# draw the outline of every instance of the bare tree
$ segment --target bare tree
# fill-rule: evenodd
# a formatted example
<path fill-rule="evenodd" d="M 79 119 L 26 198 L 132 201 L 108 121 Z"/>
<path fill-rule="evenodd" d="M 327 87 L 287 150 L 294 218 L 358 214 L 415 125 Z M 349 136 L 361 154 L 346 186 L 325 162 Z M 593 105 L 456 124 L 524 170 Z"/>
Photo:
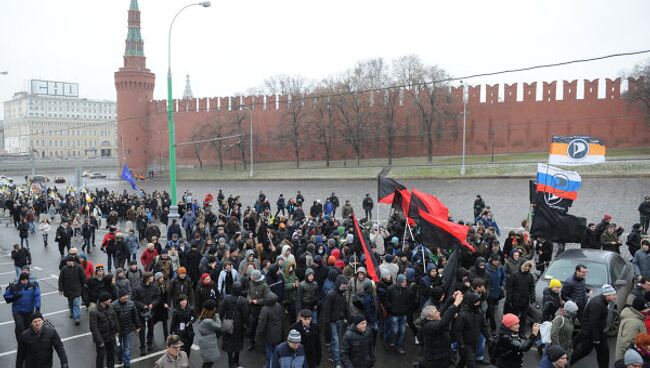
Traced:
<path fill-rule="evenodd" d="M 314 129 L 319 142 L 323 147 L 325 153 L 326 165 L 329 168 L 332 154 L 332 147 L 337 130 L 336 125 L 337 120 L 336 115 L 336 107 L 331 96 L 335 91 L 335 86 L 336 82 L 332 77 L 322 81 L 315 92 L 316 98 L 314 109 L 314 113 L 310 117 L 310 124 Z"/>
<path fill-rule="evenodd" d="M 399 104 L 399 90 L 393 89 L 392 89 L 381 92 L 382 98 L 380 102 L 380 110 L 381 117 L 379 120 L 383 137 L 381 140 L 387 148 L 388 152 L 388 166 L 392 165 L 393 163 L 394 148 L 398 129 L 397 126 L 397 111 Z"/>
<path fill-rule="evenodd" d="M 304 143 L 305 137 L 304 127 L 307 119 L 305 108 L 306 102 L 304 97 L 308 90 L 307 81 L 304 77 L 298 75 L 296 76 L 279 75 L 268 78 L 264 83 L 266 89 L 269 93 L 277 95 L 287 96 L 286 107 L 282 117 L 281 129 L 277 138 L 281 141 L 287 142 L 291 145 L 296 161 L 296 167 L 300 168 L 300 152 Z"/>
<path fill-rule="evenodd" d="M 230 117 L 231 125 L 230 135 L 239 135 L 243 137 L 245 136 L 245 129 L 244 125 L 248 118 L 249 114 L 247 110 L 243 110 L 243 106 L 239 102 L 237 97 L 234 99 L 237 101 L 231 101 L 232 109 L 230 113 Z M 241 139 L 238 145 L 237 144 L 239 153 L 244 170 L 248 169 L 247 168 L 246 155 L 246 147 L 245 140 Z"/>
<path fill-rule="evenodd" d="M 222 115 L 218 115 L 214 120 L 210 121 L 207 127 L 207 134 L 214 138 L 223 138 L 227 127 L 222 117 Z M 217 153 L 217 157 L 219 161 L 219 170 L 223 170 L 224 154 L 224 143 L 222 139 L 212 140 L 211 143 Z"/>
<path fill-rule="evenodd" d="M 631 82 L 630 86 L 623 96 L 626 101 L 631 105 L 635 105 L 640 107 L 645 118 L 647 124 L 650 125 L 650 62 L 645 64 L 639 64 L 635 66 L 632 72 L 629 76 L 630 79 L 636 79 L 637 81 L 633 87 Z"/>
<path fill-rule="evenodd" d="M 429 163 L 432 163 L 434 140 L 434 133 L 438 142 L 441 137 L 443 132 L 443 127 L 444 121 L 450 113 L 443 108 L 441 102 L 442 94 L 448 92 L 448 75 L 446 71 L 436 66 L 425 66 L 417 55 L 410 55 L 396 59 L 393 64 L 393 71 L 396 81 L 401 84 L 408 86 L 404 92 L 411 102 L 411 105 L 420 122 L 422 132 L 425 136 L 427 143 L 427 158 Z"/>

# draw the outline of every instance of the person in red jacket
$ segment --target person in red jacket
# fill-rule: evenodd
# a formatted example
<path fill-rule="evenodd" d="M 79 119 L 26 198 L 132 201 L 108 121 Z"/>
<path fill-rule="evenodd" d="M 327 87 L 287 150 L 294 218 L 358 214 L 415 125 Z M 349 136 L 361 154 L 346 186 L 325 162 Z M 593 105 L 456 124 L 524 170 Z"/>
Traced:
<path fill-rule="evenodd" d="M 151 271 L 151 267 L 156 256 L 158 256 L 158 253 L 153 243 L 148 243 L 146 248 L 142 253 L 140 257 L 140 261 L 145 271 Z"/>
<path fill-rule="evenodd" d="M 93 276 L 94 272 L 94 267 L 91 261 L 87 260 L 87 256 L 83 254 L 80 257 L 80 266 L 81 266 L 83 270 L 87 280 L 88 280 Z"/>

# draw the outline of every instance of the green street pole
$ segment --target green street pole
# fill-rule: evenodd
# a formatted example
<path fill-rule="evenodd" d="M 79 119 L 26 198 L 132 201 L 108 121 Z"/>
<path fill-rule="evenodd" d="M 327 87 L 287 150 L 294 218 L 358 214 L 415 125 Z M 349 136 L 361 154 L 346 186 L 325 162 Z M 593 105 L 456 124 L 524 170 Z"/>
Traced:
<path fill-rule="evenodd" d="M 175 141 L 175 130 L 172 105 L 172 82 L 171 59 L 171 39 L 173 24 L 180 13 L 188 7 L 199 5 L 206 8 L 211 6 L 210 0 L 205 2 L 193 3 L 185 6 L 178 11 L 170 24 L 168 36 L 168 63 L 167 86 L 167 105 L 168 119 L 169 141 L 169 164 L 170 186 L 170 195 L 171 203 L 168 218 L 172 220 L 179 218 L 177 202 L 176 179 L 176 164 Z"/>

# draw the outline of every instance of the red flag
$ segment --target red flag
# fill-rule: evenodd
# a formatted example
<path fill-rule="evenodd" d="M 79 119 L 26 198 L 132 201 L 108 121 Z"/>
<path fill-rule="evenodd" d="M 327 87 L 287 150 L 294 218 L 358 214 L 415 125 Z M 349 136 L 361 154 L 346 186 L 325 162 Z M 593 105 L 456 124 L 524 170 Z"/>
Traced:
<path fill-rule="evenodd" d="M 378 282 L 379 280 L 377 273 L 378 266 L 374 257 L 367 247 L 364 239 L 360 230 L 358 222 L 356 216 L 352 213 L 354 223 L 355 231 L 355 241 L 362 249 L 364 253 L 365 257 L 365 262 L 367 274 L 374 282 Z"/>
<path fill-rule="evenodd" d="M 430 194 L 422 192 L 413 187 L 410 199 L 410 205 L 407 212 L 409 217 L 415 219 L 419 218 L 419 209 L 434 216 L 447 220 L 449 217 L 449 212 L 447 207 L 436 197 Z"/>
<path fill-rule="evenodd" d="M 406 189 L 400 189 L 402 190 L 395 189 L 392 205 L 392 208 L 400 210 L 404 215 L 410 225 L 412 226 L 416 223 L 409 216 L 409 209 L 412 197 L 410 192 Z"/>
<path fill-rule="evenodd" d="M 450 221 L 446 218 L 441 218 L 423 211 L 424 210 L 419 210 L 420 221 L 421 233 L 424 241 L 439 247 L 451 247 L 458 242 L 473 252 L 475 251 L 474 249 L 466 240 L 469 228 L 467 226 L 458 224 Z"/>
<path fill-rule="evenodd" d="M 377 201 L 380 203 L 389 204 L 393 204 L 394 198 L 394 192 L 397 190 L 402 190 L 407 189 L 406 187 L 394 180 L 382 176 L 378 176 L 378 197 Z"/>

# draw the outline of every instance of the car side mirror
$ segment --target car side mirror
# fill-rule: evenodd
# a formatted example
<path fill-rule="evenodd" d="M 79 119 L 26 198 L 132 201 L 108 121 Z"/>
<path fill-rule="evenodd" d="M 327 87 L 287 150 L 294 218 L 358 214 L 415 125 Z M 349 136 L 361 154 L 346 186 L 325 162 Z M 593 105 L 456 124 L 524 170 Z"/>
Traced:
<path fill-rule="evenodd" d="M 544 274 L 544 279 L 547 280 L 551 280 L 552 278 L 552 276 L 547 274 L 545 276 Z"/>
<path fill-rule="evenodd" d="M 618 279 L 614 284 L 615 287 L 623 287 L 627 285 L 627 281 L 623 279 Z"/>

